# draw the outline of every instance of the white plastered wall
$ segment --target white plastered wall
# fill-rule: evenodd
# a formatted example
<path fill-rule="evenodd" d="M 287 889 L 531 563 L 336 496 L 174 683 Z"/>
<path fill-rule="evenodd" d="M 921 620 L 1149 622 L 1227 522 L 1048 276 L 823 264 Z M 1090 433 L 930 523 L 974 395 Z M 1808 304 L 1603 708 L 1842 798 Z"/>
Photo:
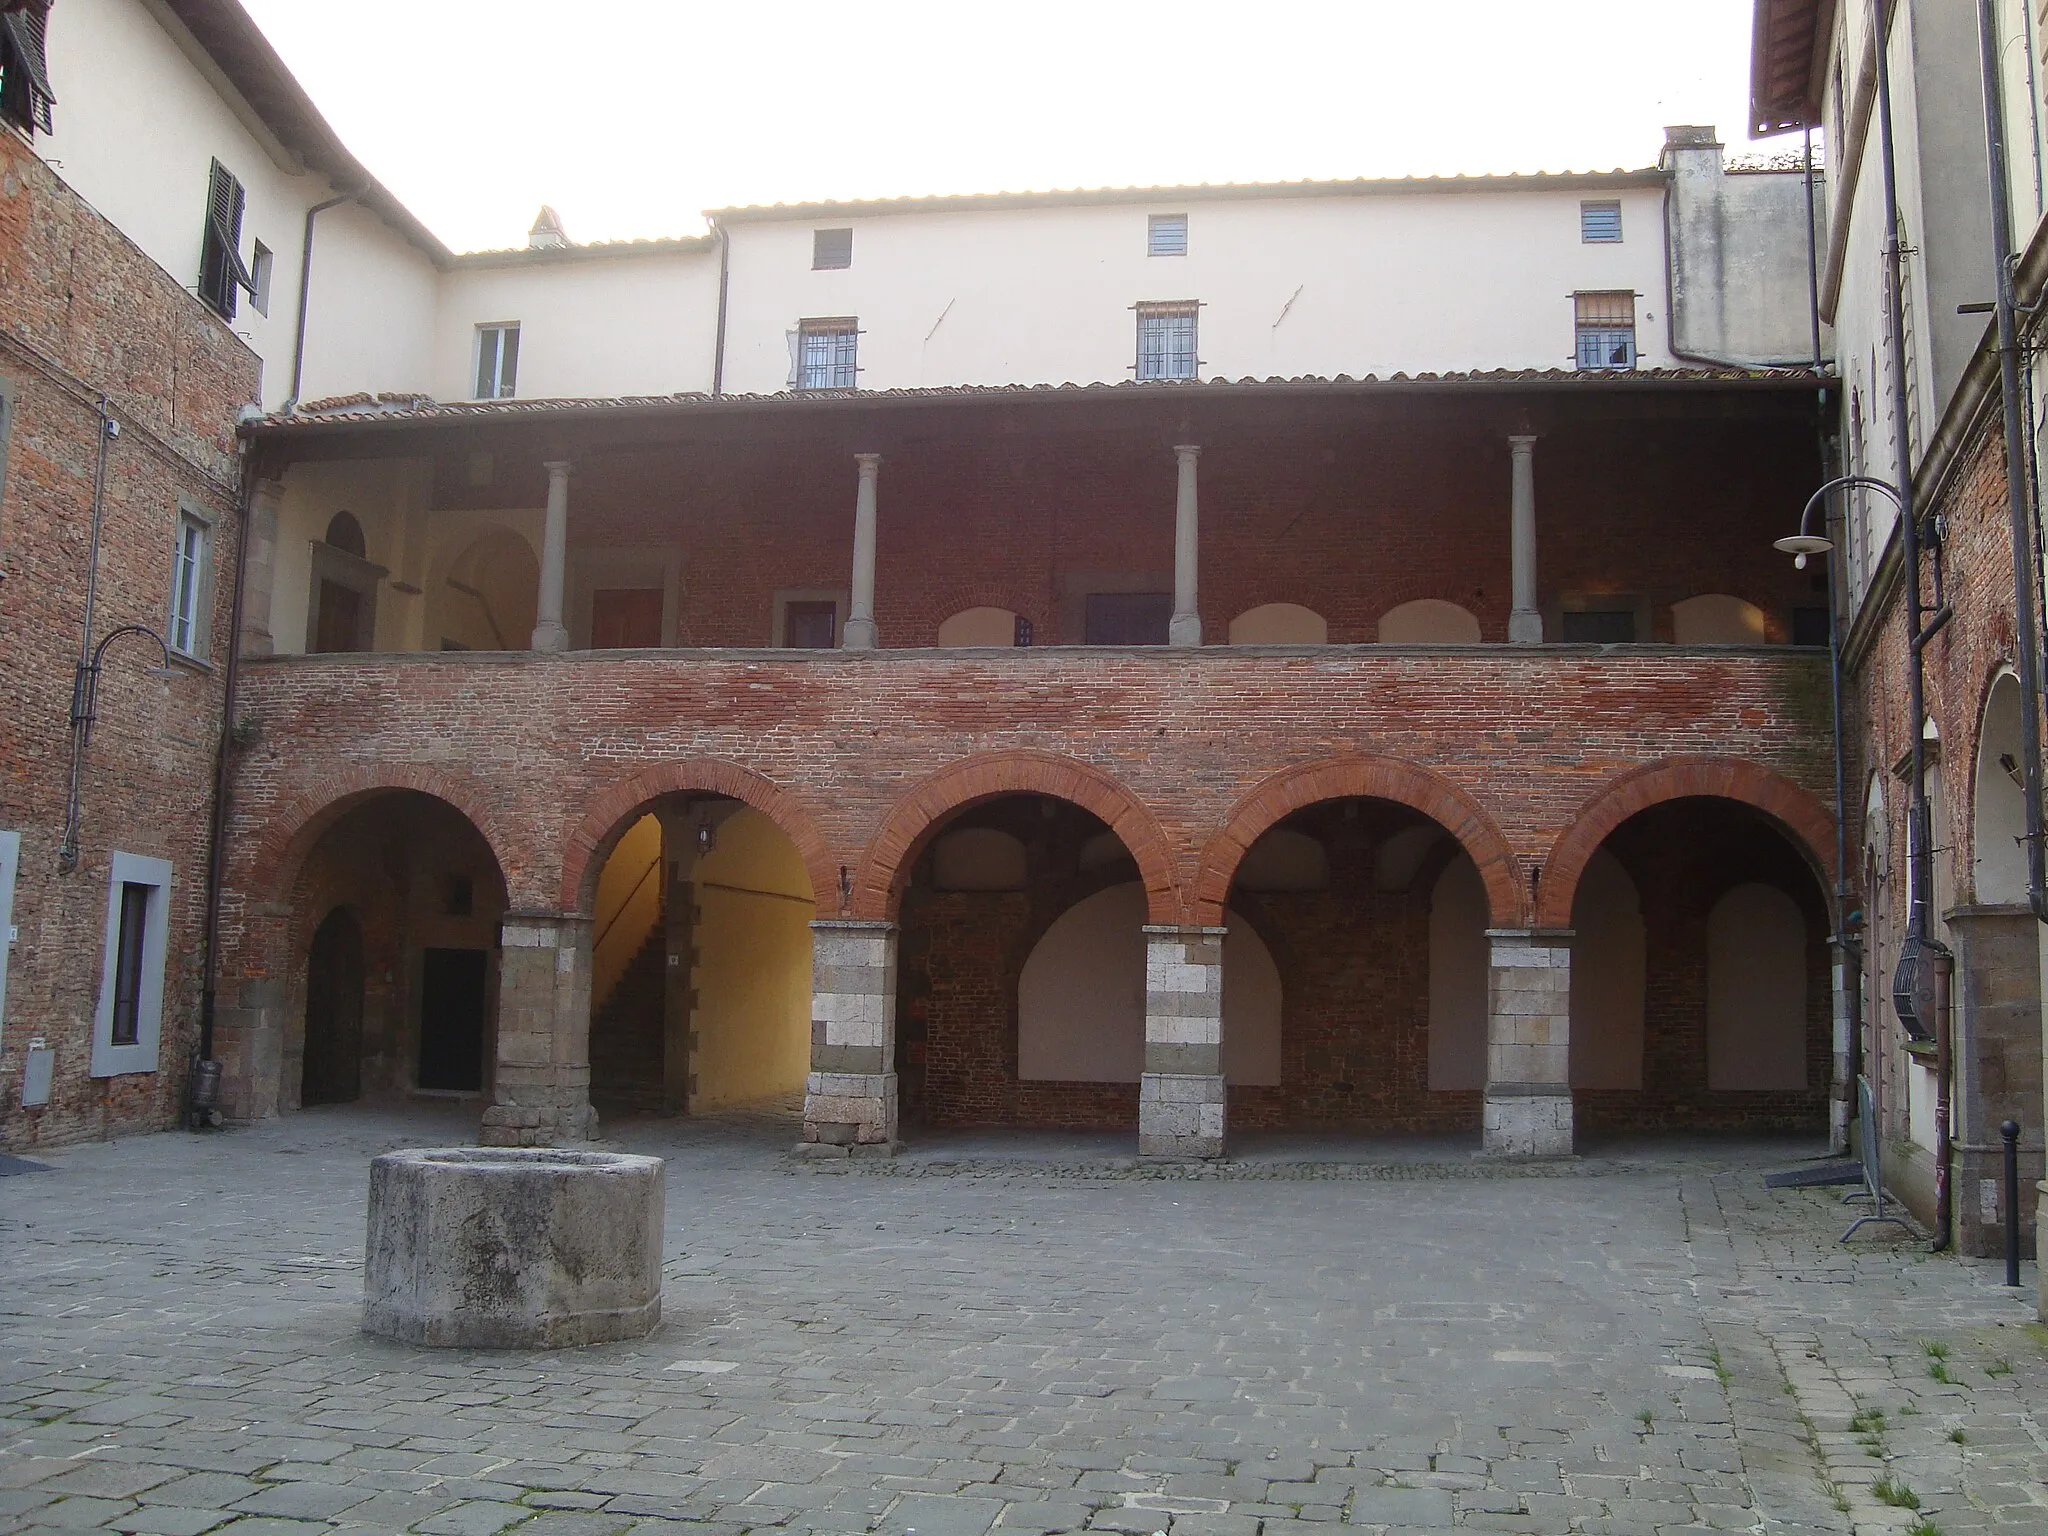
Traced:
<path fill-rule="evenodd" d="M 1660 187 L 1374 194 L 947 212 L 734 223 L 725 385 L 738 393 L 786 389 L 792 364 L 788 336 L 801 318 L 858 317 L 860 387 L 1126 380 L 1134 376 L 1136 302 L 1201 300 L 1198 343 L 1202 376 L 1252 376 L 1573 366 L 1575 290 L 1627 289 L 1638 293 L 1638 337 L 1644 366 L 1665 365 Z M 1617 244 L 1582 244 L 1578 208 L 1585 197 L 1622 201 L 1625 240 Z M 1184 212 L 1190 221 L 1187 256 L 1147 256 L 1147 217 Z M 854 230 L 850 268 L 812 271 L 813 230 L 849 226 Z"/>

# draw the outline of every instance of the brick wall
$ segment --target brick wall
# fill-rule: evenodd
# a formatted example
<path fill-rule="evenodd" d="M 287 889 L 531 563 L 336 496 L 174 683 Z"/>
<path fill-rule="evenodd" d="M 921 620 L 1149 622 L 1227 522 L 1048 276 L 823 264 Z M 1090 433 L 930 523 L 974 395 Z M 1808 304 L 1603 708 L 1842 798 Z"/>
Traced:
<path fill-rule="evenodd" d="M 218 668 L 182 667 L 168 680 L 146 675 L 157 659 L 148 640 L 124 639 L 109 651 L 85 781 L 82 856 L 74 872 L 57 868 L 69 746 L 68 710 L 81 633 L 102 392 L 122 434 L 109 445 L 94 638 L 126 622 L 165 628 L 180 497 L 214 517 L 211 658 L 226 656 L 235 548 L 237 407 L 258 394 L 258 360 L 230 330 L 64 186 L 13 132 L 0 132 L 0 380 L 12 392 L 0 500 L 0 642 L 8 680 L 0 692 L 0 826 L 23 834 L 4 1022 L 0 1020 L 0 1143 L 20 1147 L 161 1127 L 174 1119 L 196 1030 L 206 834 L 222 686 Z M 159 1071 L 106 1079 L 89 1077 L 90 1031 L 99 986 L 111 851 L 118 850 L 171 860 L 169 961 Z M 47 1108 L 20 1109 L 24 1051 L 37 1038 L 56 1048 L 55 1094 Z"/>

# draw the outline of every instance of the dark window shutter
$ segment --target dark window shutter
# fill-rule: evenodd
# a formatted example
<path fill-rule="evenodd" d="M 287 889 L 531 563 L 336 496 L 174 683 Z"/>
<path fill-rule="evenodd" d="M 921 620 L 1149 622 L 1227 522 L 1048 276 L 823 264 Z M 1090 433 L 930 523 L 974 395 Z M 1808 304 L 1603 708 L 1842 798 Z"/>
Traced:
<path fill-rule="evenodd" d="M 31 0 L 21 8 L 0 12 L 0 114 L 31 130 L 52 131 L 51 107 L 55 99 L 47 73 L 45 34 L 47 4 Z"/>
<path fill-rule="evenodd" d="M 254 292 L 255 283 L 238 253 L 245 205 L 245 192 L 234 176 L 215 159 L 211 165 L 206 226 L 203 239 L 199 292 L 201 298 L 228 320 L 236 316 L 236 289 Z"/>

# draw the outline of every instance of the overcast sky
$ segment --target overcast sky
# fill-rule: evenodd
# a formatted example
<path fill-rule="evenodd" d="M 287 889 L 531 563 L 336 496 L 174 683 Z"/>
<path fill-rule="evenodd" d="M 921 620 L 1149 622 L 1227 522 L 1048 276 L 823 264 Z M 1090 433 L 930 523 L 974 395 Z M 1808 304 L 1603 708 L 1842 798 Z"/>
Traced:
<path fill-rule="evenodd" d="M 578 241 L 696 233 L 704 208 L 747 203 L 1035 188 L 1642 166 L 1655 161 L 1664 123 L 1714 123 L 1734 154 L 1749 147 L 1744 129 L 1751 0 L 1010 0 L 836 0 L 417 0 L 367 11 L 357 0 L 243 0 L 350 148 L 454 249 L 519 245 L 540 203 L 552 203 Z"/>

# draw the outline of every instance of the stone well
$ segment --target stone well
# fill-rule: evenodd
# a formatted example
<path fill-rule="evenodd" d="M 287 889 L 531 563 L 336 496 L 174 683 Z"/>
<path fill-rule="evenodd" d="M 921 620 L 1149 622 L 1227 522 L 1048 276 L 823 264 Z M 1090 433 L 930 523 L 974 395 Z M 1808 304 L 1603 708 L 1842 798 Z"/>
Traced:
<path fill-rule="evenodd" d="M 489 1348 L 556 1348 L 645 1336 L 659 1320 L 664 1202 L 663 1161 L 652 1157 L 556 1149 L 453 1148 L 398 1151 L 377 1157 L 371 1165 L 363 1326 L 365 1331 L 413 1344 Z"/>

